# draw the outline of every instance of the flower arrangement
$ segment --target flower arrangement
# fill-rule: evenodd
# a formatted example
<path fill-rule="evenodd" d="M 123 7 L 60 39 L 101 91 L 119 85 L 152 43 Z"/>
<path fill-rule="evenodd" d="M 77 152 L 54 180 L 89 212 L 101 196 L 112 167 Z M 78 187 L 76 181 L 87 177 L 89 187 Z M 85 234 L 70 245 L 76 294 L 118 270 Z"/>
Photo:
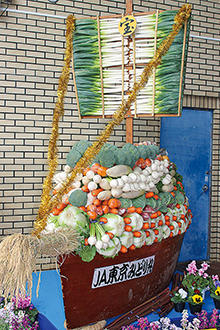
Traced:
<path fill-rule="evenodd" d="M 187 292 L 182 288 L 181 287 L 178 291 L 174 291 L 173 294 L 173 298 L 172 296 L 171 301 L 175 302 L 173 303 L 176 304 L 180 302 L 186 302 L 187 298 Z"/>
<path fill-rule="evenodd" d="M 37 309 L 31 304 L 31 300 L 29 296 L 24 298 L 20 296 L 17 300 L 13 296 L 11 299 L 5 300 L 2 296 L 0 299 L 0 330 L 9 330 L 11 329 L 16 330 L 37 330 L 39 327 L 37 320 L 36 322 L 36 317 L 38 313 Z"/>
<path fill-rule="evenodd" d="M 184 278 L 182 282 L 183 287 L 187 289 L 188 293 L 188 295 L 187 302 L 188 302 L 192 305 L 204 304 L 203 303 L 203 290 L 209 287 L 210 278 L 206 271 L 208 269 L 209 265 L 205 262 L 203 262 L 200 269 L 197 268 L 196 264 L 197 263 L 193 260 L 188 266 L 186 269 L 188 273 L 184 276 Z"/>
<path fill-rule="evenodd" d="M 155 321 L 151 322 L 148 321 L 147 317 L 143 317 L 138 319 L 136 323 L 138 323 L 127 326 L 123 326 L 121 330 L 138 330 L 136 329 L 143 330 L 197 330 L 211 328 L 215 328 L 217 324 L 219 317 L 219 315 L 217 309 L 214 309 L 209 319 L 206 311 L 203 311 L 193 318 L 191 322 L 189 320 L 189 316 L 187 310 L 183 310 L 182 317 L 180 321 L 180 327 L 172 323 L 170 319 L 166 317 L 161 318 L 159 321 Z"/>
<path fill-rule="evenodd" d="M 210 277 L 209 288 L 210 292 L 210 296 L 215 299 L 220 301 L 220 283 L 218 275 L 212 275 L 212 277 Z"/>

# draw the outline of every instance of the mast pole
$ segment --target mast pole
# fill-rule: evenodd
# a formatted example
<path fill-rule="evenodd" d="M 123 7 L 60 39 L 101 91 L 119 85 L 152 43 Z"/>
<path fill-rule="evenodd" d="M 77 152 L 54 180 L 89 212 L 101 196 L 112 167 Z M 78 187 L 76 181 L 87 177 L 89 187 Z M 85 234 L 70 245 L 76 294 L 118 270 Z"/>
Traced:
<path fill-rule="evenodd" d="M 133 145 L 133 117 L 131 117 L 131 110 L 129 110 L 126 117 L 126 143 L 132 143 Z M 126 0 L 126 15 L 128 15 L 132 14 L 133 10 L 133 0 Z"/>

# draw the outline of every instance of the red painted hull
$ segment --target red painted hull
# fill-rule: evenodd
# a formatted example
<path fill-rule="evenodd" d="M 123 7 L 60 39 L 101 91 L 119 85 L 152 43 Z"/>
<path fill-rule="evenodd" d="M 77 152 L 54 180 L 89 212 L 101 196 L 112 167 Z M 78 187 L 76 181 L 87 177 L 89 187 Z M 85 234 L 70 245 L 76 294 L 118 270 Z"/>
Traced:
<path fill-rule="evenodd" d="M 113 259 L 109 258 L 105 259 L 102 255 L 97 254 L 92 262 L 87 263 L 82 261 L 78 256 L 69 255 L 60 267 L 61 277 L 67 326 L 68 329 L 75 328 L 119 315 L 130 310 L 164 290 L 168 286 L 170 282 L 176 266 L 184 234 L 163 240 L 150 246 L 145 246 L 140 249 L 130 251 L 125 254 L 120 253 L 117 257 Z M 154 264 L 152 272 L 142 277 L 93 289 L 91 287 L 93 279 L 94 269 L 114 265 L 130 262 L 151 256 L 155 256 Z"/>

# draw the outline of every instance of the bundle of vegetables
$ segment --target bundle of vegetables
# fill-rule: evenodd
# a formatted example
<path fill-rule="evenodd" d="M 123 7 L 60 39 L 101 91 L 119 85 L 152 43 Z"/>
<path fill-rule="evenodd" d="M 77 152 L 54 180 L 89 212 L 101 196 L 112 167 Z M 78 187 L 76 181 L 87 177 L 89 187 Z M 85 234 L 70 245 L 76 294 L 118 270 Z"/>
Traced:
<path fill-rule="evenodd" d="M 185 195 L 181 177 L 176 171 L 176 166 L 169 159 L 164 150 L 160 150 L 155 144 L 144 143 L 137 146 L 127 143 L 121 149 L 106 143 L 97 157 L 97 161 L 88 168 L 84 169 L 83 173 L 79 174 L 64 196 L 60 205 L 54 209 L 48 221 L 46 231 L 54 231 L 60 226 L 64 227 L 69 226 L 77 230 L 79 237 L 79 244 L 76 252 L 85 261 L 91 261 L 97 252 L 106 257 L 114 257 L 120 252 L 125 252 L 161 241 L 161 240 L 184 233 L 191 222 L 192 215 Z M 75 144 L 67 156 L 67 163 L 63 172 L 57 173 L 54 177 L 55 184 L 54 195 L 59 190 L 74 166 L 77 158 L 81 156 L 89 142 L 82 140 Z"/>

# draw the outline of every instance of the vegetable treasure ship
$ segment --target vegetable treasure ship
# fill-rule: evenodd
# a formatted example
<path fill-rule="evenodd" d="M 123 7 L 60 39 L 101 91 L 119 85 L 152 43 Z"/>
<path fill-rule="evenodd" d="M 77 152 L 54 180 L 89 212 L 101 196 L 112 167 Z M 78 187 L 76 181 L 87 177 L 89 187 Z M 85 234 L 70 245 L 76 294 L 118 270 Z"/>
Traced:
<path fill-rule="evenodd" d="M 175 164 L 171 162 L 166 151 L 160 148 L 154 143 L 144 141 L 135 145 L 129 141 L 121 149 L 107 142 L 115 126 L 119 125 L 124 118 L 129 119 L 140 116 L 181 115 L 181 109 L 191 7 L 185 4 L 179 11 L 159 12 L 144 17 L 138 15 L 138 25 L 143 27 L 137 31 L 137 38 L 133 35 L 128 37 L 128 46 L 124 46 L 125 34 L 129 31 L 125 18 L 116 23 L 125 27 L 120 43 L 114 28 L 111 41 L 107 42 L 112 19 L 108 17 L 106 21 L 97 18 L 76 20 L 71 14 L 67 20 L 65 63 L 59 81 L 57 93 L 58 97 L 54 111 L 51 135 L 48 148 L 48 173 L 45 179 L 38 214 L 31 235 L 14 234 L 3 241 L 0 248 L 0 289 L 5 295 L 26 293 L 26 280 L 30 291 L 36 256 L 40 253 L 59 256 L 67 328 L 79 327 L 124 313 L 158 293 L 168 286 L 177 262 L 184 234 L 191 222 L 192 216 L 182 182 L 182 177 L 178 174 Z M 79 117 L 92 115 L 112 118 L 94 143 L 82 140 L 74 144 L 66 158 L 66 164 L 62 172 L 56 173 L 58 158 L 58 139 L 59 121 L 64 114 L 64 99 L 68 86 L 71 58 L 73 62 L 73 72 Z M 118 53 L 117 44 L 119 44 L 123 55 L 121 61 L 114 63 L 114 56 L 107 62 L 109 47 L 112 54 Z M 135 55 L 137 50 L 138 58 L 131 61 L 131 51 Z M 9 263 L 6 257 L 10 248 L 12 252 Z M 150 34 L 148 38 L 144 36 L 144 29 Z M 144 57 L 145 49 L 149 50 L 148 55 Z M 82 293 L 86 291 L 86 300 Z"/>

